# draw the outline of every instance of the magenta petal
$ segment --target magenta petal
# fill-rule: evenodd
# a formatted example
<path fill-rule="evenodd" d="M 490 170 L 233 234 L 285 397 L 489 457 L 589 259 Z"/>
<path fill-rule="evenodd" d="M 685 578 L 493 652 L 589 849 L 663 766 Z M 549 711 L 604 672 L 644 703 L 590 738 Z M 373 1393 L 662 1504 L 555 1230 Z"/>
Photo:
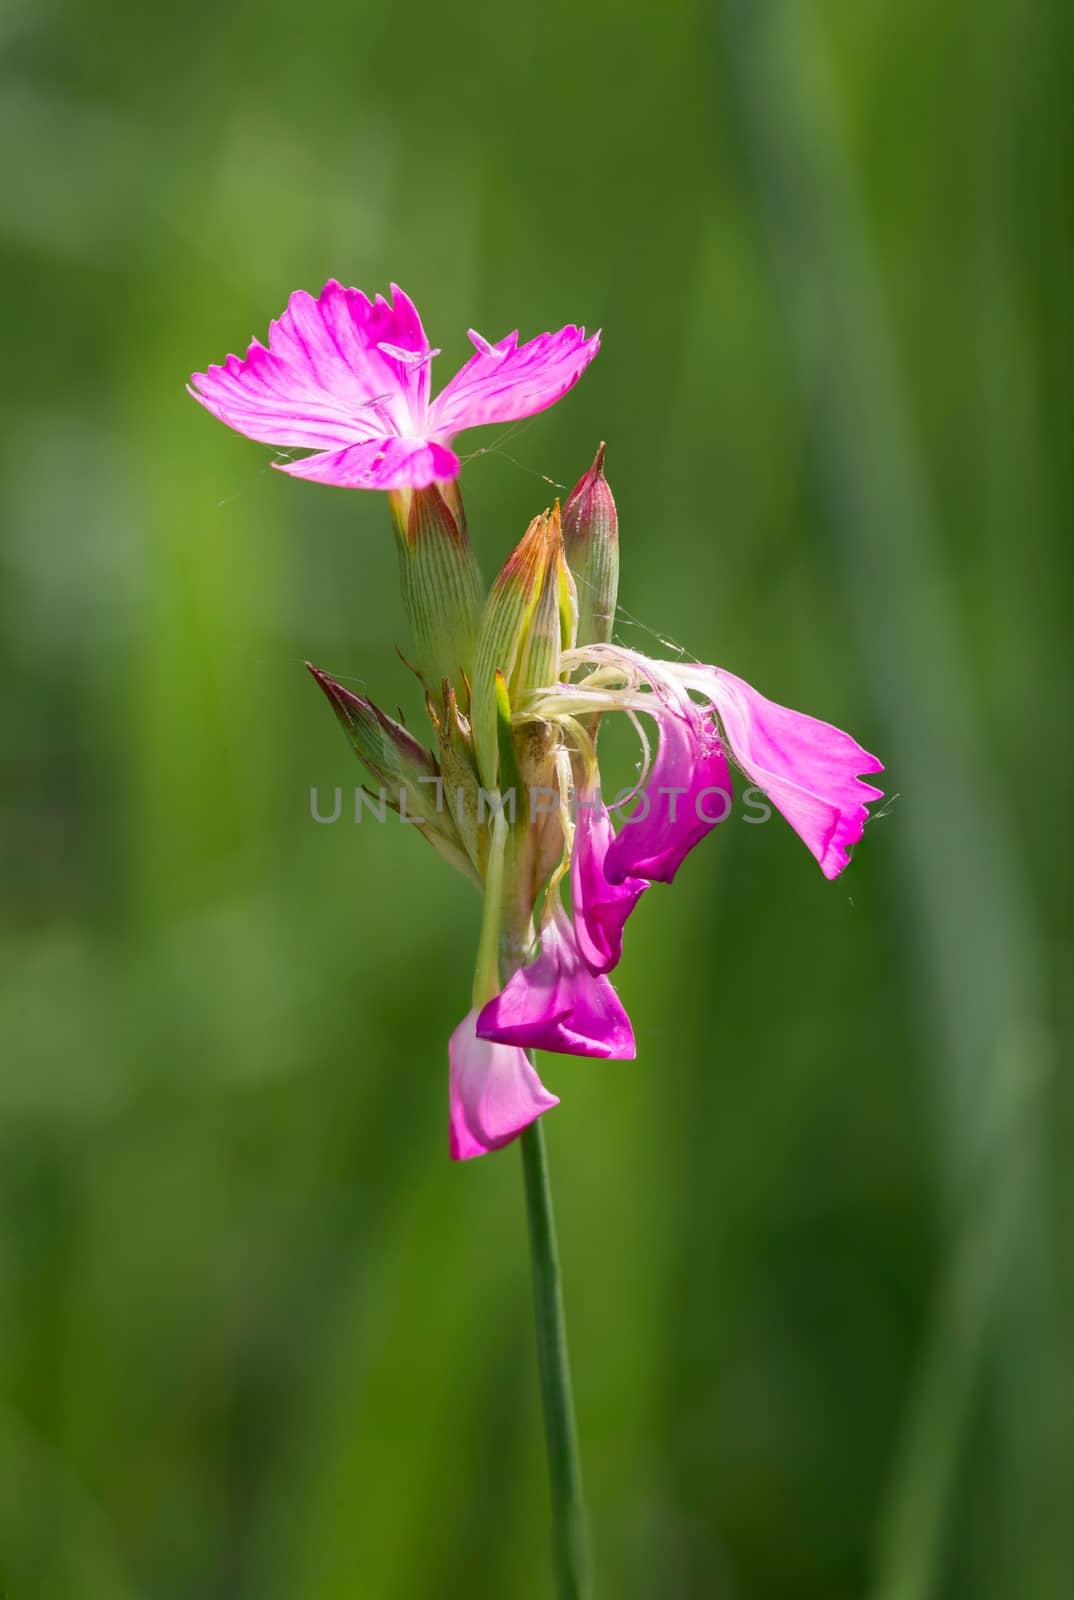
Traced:
<path fill-rule="evenodd" d="M 633 1059 L 636 1052 L 631 1022 L 607 976 L 592 974 L 583 962 L 572 925 L 561 910 L 543 927 L 541 949 L 537 958 L 512 976 L 505 989 L 485 1006 L 477 1020 L 477 1037 L 514 1045 L 576 1055 L 615 1059 Z"/>
<path fill-rule="evenodd" d="M 460 1160 L 486 1154 L 510 1142 L 541 1114 L 560 1102 L 545 1089 L 523 1049 L 481 1040 L 475 1033 L 476 1011 L 471 1011 L 455 1030 L 449 1043 L 450 1089 L 449 1147 L 452 1159 Z"/>
<path fill-rule="evenodd" d="M 423 424 L 429 381 L 429 346 L 415 308 L 402 291 L 394 290 L 395 306 L 379 297 L 374 305 L 363 293 L 330 280 L 318 298 L 296 290 L 282 316 L 271 324 L 268 348 L 255 339 L 243 360 L 231 354 L 225 364 L 194 375 L 191 393 L 220 420 L 252 439 L 283 446 L 334 448 L 369 439 L 388 431 L 408 432 Z M 389 349 L 407 353 L 406 361 L 395 358 Z"/>
<path fill-rule="evenodd" d="M 543 334 L 518 347 L 516 332 L 494 345 L 472 334 L 477 350 L 430 406 L 430 431 L 449 436 L 476 425 L 510 422 L 538 413 L 558 401 L 577 381 L 599 349 L 599 333 L 587 340 L 584 329 L 572 325 L 553 333 Z"/>
<path fill-rule="evenodd" d="M 677 704 L 667 703 L 656 715 L 659 731 L 658 752 L 641 797 L 607 850 L 604 869 L 609 882 L 620 885 L 632 877 L 671 883 L 685 856 L 731 811 L 731 781 L 725 755 L 712 720 L 686 699 Z"/>
<path fill-rule="evenodd" d="M 224 366 L 210 366 L 206 373 L 195 374 L 188 392 L 219 420 L 236 431 L 256 441 L 287 447 L 334 449 L 369 437 L 370 429 L 326 394 L 290 389 L 278 393 L 271 384 L 282 380 L 274 371 L 258 390 L 252 380 L 258 369 L 272 364 L 268 350 L 254 341 L 244 362 L 230 354 Z"/>
<path fill-rule="evenodd" d="M 594 975 L 612 970 L 621 959 L 624 925 L 649 883 L 643 878 L 628 877 L 620 884 L 611 884 L 605 873 L 605 858 L 615 836 L 607 809 L 597 793 L 579 798 L 571 865 L 571 893 L 575 932 L 579 951 L 587 967 Z"/>
<path fill-rule="evenodd" d="M 451 450 L 436 441 L 390 436 L 375 439 L 333 452 L 314 455 L 291 462 L 273 462 L 274 466 L 290 475 L 341 487 L 386 490 L 406 488 L 418 489 L 457 476 L 460 470 L 459 460 Z"/>
<path fill-rule="evenodd" d="M 439 351 L 432 351 L 416 308 L 406 293 L 393 283 L 391 287 L 392 304 L 378 296 L 377 304 L 391 319 L 391 325 L 377 339 L 378 352 L 389 357 L 390 366 L 406 395 L 410 417 L 417 423 L 424 425 L 430 392 L 431 360 Z M 392 359 L 397 351 L 400 359 Z"/>
<path fill-rule="evenodd" d="M 705 693 L 710 693 L 735 760 L 765 793 L 807 845 L 827 879 L 835 878 L 848 863 L 848 849 L 861 839 L 867 815 L 867 802 L 881 798 L 882 791 L 858 780 L 858 773 L 882 772 L 883 766 L 848 734 L 831 725 L 768 700 L 749 685 L 724 669 L 710 668 L 704 674 Z"/>

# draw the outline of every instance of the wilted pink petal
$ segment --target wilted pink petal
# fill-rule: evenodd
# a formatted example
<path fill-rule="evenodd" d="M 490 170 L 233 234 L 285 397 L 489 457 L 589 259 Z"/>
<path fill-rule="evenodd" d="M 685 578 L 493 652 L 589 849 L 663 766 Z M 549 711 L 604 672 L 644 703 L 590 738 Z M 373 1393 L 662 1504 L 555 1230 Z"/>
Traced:
<path fill-rule="evenodd" d="M 487 1153 L 508 1144 L 542 1113 L 560 1102 L 545 1089 L 524 1050 L 515 1046 L 493 1043 L 477 1037 L 475 1030 L 477 1011 L 471 1011 L 455 1030 L 449 1043 L 450 1091 L 449 1143 L 451 1159 L 462 1160 Z"/>
<path fill-rule="evenodd" d="M 576 1055 L 620 1059 L 634 1059 L 635 1043 L 630 1021 L 608 977 L 591 973 L 583 962 L 571 923 L 560 908 L 542 928 L 540 955 L 512 977 L 503 991 L 486 1005 L 477 1019 L 477 1036 L 502 1043 Z"/>
<path fill-rule="evenodd" d="M 597 791 L 579 797 L 571 865 L 571 894 L 575 933 L 580 954 L 590 971 L 596 974 L 612 971 L 621 958 L 624 924 L 650 883 L 642 878 L 628 877 L 620 884 L 611 884 L 605 873 L 605 857 L 615 837 L 609 814 Z"/>
<path fill-rule="evenodd" d="M 519 419 L 552 405 L 572 386 L 598 349 L 599 337 L 586 341 L 584 331 L 571 326 L 517 348 L 517 334 L 495 346 L 473 335 L 478 351 L 431 407 L 429 403 L 432 351 L 414 305 L 394 284 L 391 303 L 380 296 L 372 302 L 361 292 L 330 279 L 318 299 L 301 290 L 293 293 L 283 317 L 271 324 L 268 347 L 254 340 L 244 360 L 234 356 L 193 376 L 191 394 L 217 418 L 248 437 L 277 446 L 311 448 L 326 452 L 296 463 L 276 463 L 291 474 L 341 486 L 379 489 L 420 488 L 457 476 L 461 466 L 449 443 L 456 432 L 479 423 Z"/>
<path fill-rule="evenodd" d="M 883 766 L 848 734 L 831 725 L 768 700 L 740 678 L 720 668 L 700 668 L 695 671 L 696 686 L 711 697 L 735 761 L 765 793 L 803 840 L 829 879 L 835 878 L 849 862 L 848 850 L 861 839 L 867 816 L 867 802 L 883 797 L 881 790 L 859 780 L 857 774 L 882 772 Z"/>
<path fill-rule="evenodd" d="M 625 883 L 631 877 L 671 883 L 685 856 L 717 825 L 729 815 L 731 803 L 731 780 L 721 742 L 710 717 L 685 697 L 680 702 L 669 698 L 655 714 L 659 731 L 659 750 L 637 805 L 623 823 L 606 853 L 604 871 L 611 884 Z"/>

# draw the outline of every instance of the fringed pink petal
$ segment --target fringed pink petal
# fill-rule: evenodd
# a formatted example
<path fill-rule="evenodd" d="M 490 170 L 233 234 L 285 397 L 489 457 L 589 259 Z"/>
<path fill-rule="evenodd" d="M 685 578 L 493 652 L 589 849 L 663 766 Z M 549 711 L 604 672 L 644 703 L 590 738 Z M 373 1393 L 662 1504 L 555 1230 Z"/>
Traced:
<path fill-rule="evenodd" d="M 368 439 L 384 432 L 413 432 L 424 427 L 431 351 L 415 307 L 405 294 L 393 286 L 394 305 L 379 296 L 373 303 L 360 291 L 330 280 L 318 298 L 296 290 L 282 316 L 271 324 L 268 347 L 254 340 L 244 359 L 229 355 L 225 364 L 194 375 L 192 393 L 215 416 L 248 437 L 277 445 L 332 448 Z"/>
<path fill-rule="evenodd" d="M 570 325 L 554 333 L 545 333 L 518 347 L 516 332 L 494 345 L 471 332 L 477 352 L 460 370 L 430 406 L 430 430 L 447 437 L 474 426 L 509 422 L 533 415 L 552 405 L 571 389 L 599 350 L 599 333 L 587 340 L 584 329 Z"/>

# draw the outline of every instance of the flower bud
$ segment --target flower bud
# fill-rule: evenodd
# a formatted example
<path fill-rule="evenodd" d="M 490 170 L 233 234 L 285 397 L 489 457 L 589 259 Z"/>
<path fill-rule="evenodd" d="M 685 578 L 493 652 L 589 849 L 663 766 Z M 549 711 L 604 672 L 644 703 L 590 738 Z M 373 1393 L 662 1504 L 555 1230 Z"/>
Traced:
<path fill-rule="evenodd" d="M 563 515 L 563 538 L 567 562 L 577 584 L 578 606 L 577 643 L 579 647 L 610 641 L 613 632 L 617 599 L 619 560 L 617 514 L 614 500 L 603 471 L 605 446 L 602 442 L 592 466 L 581 478 L 565 504 Z"/>
<path fill-rule="evenodd" d="M 554 682 L 559 674 L 559 653 L 573 642 L 576 616 L 574 584 L 564 558 L 558 501 L 553 510 L 535 518 L 495 581 L 485 607 L 475 648 L 472 690 L 472 719 L 474 746 L 481 782 L 490 788 L 496 784 L 498 768 L 497 674 L 501 674 L 510 704 L 516 707 L 531 689 Z"/>
<path fill-rule="evenodd" d="M 437 761 L 403 725 L 385 714 L 370 701 L 351 692 L 326 673 L 307 663 L 308 669 L 326 695 L 356 753 L 380 788 L 384 802 L 408 821 L 419 825 L 420 831 L 449 862 L 470 877 L 475 877 L 469 854 L 465 848 Z"/>
<path fill-rule="evenodd" d="M 468 710 L 466 686 L 473 662 L 473 651 L 482 598 L 480 575 L 468 537 L 462 501 L 456 484 L 432 485 L 424 489 L 393 491 L 390 501 L 399 552 L 402 595 L 412 633 L 416 667 L 427 689 L 436 696 L 445 678 L 453 687 Z"/>

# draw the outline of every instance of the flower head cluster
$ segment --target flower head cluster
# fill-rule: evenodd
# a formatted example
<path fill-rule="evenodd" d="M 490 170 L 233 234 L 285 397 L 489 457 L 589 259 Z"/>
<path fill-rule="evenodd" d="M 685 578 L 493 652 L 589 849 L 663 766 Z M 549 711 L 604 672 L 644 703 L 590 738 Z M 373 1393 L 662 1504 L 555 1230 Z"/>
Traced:
<path fill-rule="evenodd" d="M 847 732 L 769 700 L 739 677 L 712 664 L 654 659 L 613 642 L 620 551 L 616 510 L 603 470 L 603 448 L 564 506 L 536 517 L 484 598 L 466 528 L 449 437 L 476 422 L 506 421 L 544 408 L 570 389 L 598 346 L 573 326 L 518 348 L 515 335 L 494 347 L 471 335 L 479 351 L 432 404 L 428 401 L 428 347 L 414 306 L 396 289 L 393 307 L 330 283 L 318 302 L 296 294 L 264 346 L 196 378 L 201 403 L 238 430 L 273 442 L 316 446 L 323 452 L 286 469 L 340 485 L 388 487 L 415 657 L 433 732 L 431 751 L 374 705 L 313 668 L 366 769 L 440 853 L 482 887 L 485 901 L 471 1007 L 449 1042 L 450 1154 L 462 1159 L 498 1149 L 558 1102 L 537 1077 L 532 1051 L 615 1059 L 634 1058 L 634 1030 L 609 975 L 621 958 L 625 924 L 652 883 L 670 884 L 688 854 L 731 813 L 734 769 L 788 821 L 830 880 L 844 870 L 879 791 L 860 777 L 883 769 Z M 609 802 L 603 793 L 597 747 L 600 727 L 612 713 L 627 717 L 638 732 L 641 774 L 631 793 Z"/>

